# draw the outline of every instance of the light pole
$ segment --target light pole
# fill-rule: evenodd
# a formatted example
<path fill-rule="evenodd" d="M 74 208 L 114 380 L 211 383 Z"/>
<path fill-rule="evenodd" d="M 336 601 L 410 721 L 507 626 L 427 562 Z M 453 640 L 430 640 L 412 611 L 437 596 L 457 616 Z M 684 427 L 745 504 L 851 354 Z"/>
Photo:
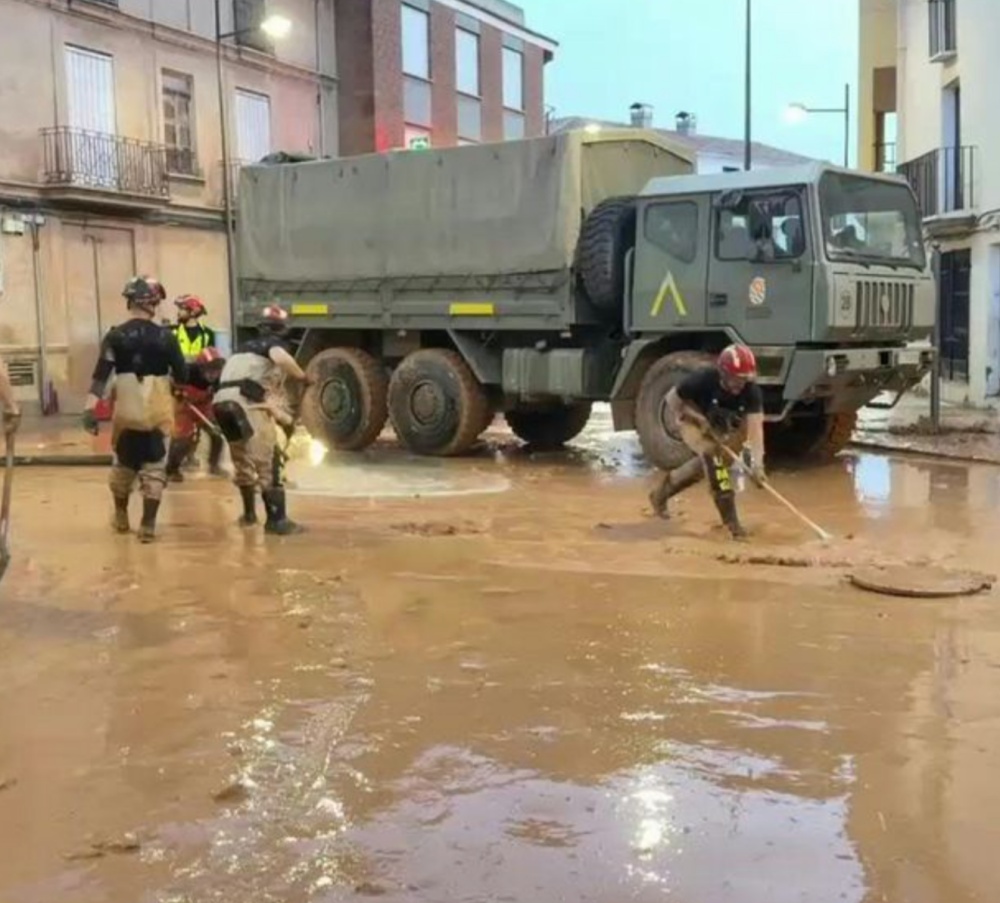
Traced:
<path fill-rule="evenodd" d="M 752 111 L 752 0 L 746 0 L 745 47 L 745 93 L 744 154 L 744 170 L 749 171 L 752 166 L 752 121 L 751 117 Z"/>
<path fill-rule="evenodd" d="M 850 85 L 845 83 L 844 90 L 844 107 L 830 108 L 812 108 L 800 103 L 793 103 L 788 106 L 787 115 L 791 121 L 801 121 L 811 114 L 835 114 L 844 116 L 844 147 L 843 164 L 846 169 L 849 165 L 850 147 Z"/>
<path fill-rule="evenodd" d="M 248 28 L 222 33 L 221 0 L 215 0 L 215 41 L 218 95 L 220 116 L 220 129 L 227 268 L 231 339 L 235 342 L 236 319 L 237 283 L 235 265 L 234 211 L 229 168 L 228 111 L 224 78 L 223 53 L 223 41 L 254 32 L 256 28 Z M 276 41 L 288 35 L 292 23 L 282 15 L 271 14 L 260 24 L 259 30 Z"/>

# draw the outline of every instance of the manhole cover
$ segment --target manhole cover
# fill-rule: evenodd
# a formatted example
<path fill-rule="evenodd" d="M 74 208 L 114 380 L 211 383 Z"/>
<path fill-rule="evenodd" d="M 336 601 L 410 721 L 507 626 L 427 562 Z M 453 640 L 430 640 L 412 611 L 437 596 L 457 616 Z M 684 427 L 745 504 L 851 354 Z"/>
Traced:
<path fill-rule="evenodd" d="M 957 571 L 932 567 L 892 567 L 888 568 L 867 568 L 852 573 L 849 578 L 853 584 L 863 589 L 882 594 L 916 598 L 936 598 L 974 594 L 991 588 L 996 580 L 995 576 L 969 571 Z"/>

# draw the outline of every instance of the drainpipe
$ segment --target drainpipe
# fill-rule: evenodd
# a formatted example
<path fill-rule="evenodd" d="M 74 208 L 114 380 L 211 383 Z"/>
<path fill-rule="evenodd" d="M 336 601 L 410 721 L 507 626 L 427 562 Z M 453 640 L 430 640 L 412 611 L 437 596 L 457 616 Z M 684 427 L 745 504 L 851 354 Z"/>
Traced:
<path fill-rule="evenodd" d="M 25 221 L 29 224 L 32 244 L 33 284 L 36 320 L 36 336 L 39 352 L 38 374 L 39 378 L 39 403 L 43 415 L 50 413 L 51 402 L 48 376 L 46 342 L 45 313 L 42 295 L 39 228 L 41 228 L 40 217 L 35 215 L 25 216 Z"/>
<path fill-rule="evenodd" d="M 323 65 L 321 31 L 321 13 L 320 8 L 321 0 L 315 0 L 314 13 L 315 50 L 317 86 L 318 127 L 319 131 L 318 140 L 319 156 L 324 158 L 327 154 L 325 128 L 325 116 L 323 86 Z"/>

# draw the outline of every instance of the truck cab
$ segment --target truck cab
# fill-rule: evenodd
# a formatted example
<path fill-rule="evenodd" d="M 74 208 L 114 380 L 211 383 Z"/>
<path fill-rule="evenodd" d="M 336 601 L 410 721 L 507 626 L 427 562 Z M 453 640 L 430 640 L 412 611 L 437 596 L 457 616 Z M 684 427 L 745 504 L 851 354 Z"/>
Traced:
<path fill-rule="evenodd" d="M 683 352 L 690 366 L 693 351 L 712 352 L 731 340 L 747 343 L 757 353 L 771 443 L 801 453 L 840 443 L 853 427 L 856 411 L 886 391 L 897 397 L 923 377 L 934 359 L 931 347 L 910 347 L 933 337 L 936 292 L 922 240 L 920 216 L 909 185 L 894 177 L 866 175 L 819 163 L 801 167 L 704 176 L 693 175 L 651 180 L 636 201 L 636 241 L 628 256 L 628 298 L 625 307 L 625 332 L 632 338 L 613 396 L 618 426 L 639 425 L 640 434 L 655 428 L 638 412 L 644 400 L 635 374 L 670 351 Z M 634 408 L 626 388 L 630 379 L 636 391 Z M 668 444 L 653 437 L 648 440 L 651 449 Z"/>

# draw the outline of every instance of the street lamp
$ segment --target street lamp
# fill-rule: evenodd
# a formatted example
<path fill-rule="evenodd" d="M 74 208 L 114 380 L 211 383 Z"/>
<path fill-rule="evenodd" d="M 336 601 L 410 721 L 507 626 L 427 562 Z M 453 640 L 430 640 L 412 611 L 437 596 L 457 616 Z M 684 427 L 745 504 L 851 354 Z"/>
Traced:
<path fill-rule="evenodd" d="M 236 317 L 236 303 L 238 290 L 235 268 L 235 239 L 233 229 L 233 200 L 229 169 L 228 112 L 224 79 L 223 54 L 223 41 L 254 32 L 255 28 L 246 28 L 223 33 L 222 29 L 221 0 L 214 0 L 217 81 L 219 105 L 226 246 L 231 338 L 235 341 Z M 277 13 L 267 16 L 257 28 L 272 40 L 280 40 L 288 36 L 292 28 L 291 20 Z"/>
<path fill-rule="evenodd" d="M 745 15 L 745 68 L 744 87 L 745 95 L 744 102 L 745 106 L 744 141 L 744 170 L 749 171 L 752 166 L 752 0 L 746 0 Z"/>
<path fill-rule="evenodd" d="M 800 103 L 792 103 L 787 106 L 785 117 L 790 123 L 798 123 L 803 121 L 811 114 L 835 114 L 844 116 L 844 164 L 845 168 L 849 166 L 850 138 L 850 84 L 845 84 L 843 107 L 833 108 L 813 108 Z"/>

